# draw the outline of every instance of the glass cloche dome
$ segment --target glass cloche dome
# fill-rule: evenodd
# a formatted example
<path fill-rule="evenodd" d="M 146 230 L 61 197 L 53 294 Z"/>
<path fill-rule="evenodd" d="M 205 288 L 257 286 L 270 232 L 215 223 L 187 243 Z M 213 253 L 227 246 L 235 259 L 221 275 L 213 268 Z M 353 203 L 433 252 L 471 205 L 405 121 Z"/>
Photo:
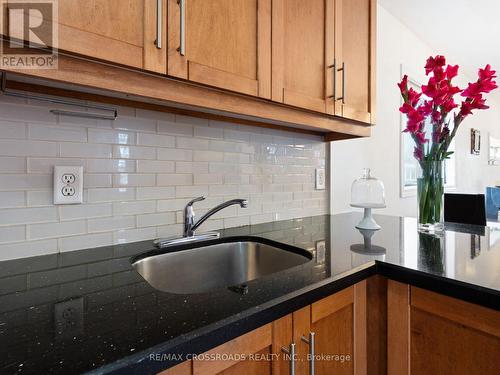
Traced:
<path fill-rule="evenodd" d="M 361 177 L 357 179 L 352 183 L 351 190 L 351 206 L 361 208 L 385 208 L 385 191 L 383 183 L 379 180 L 371 176 L 369 168 L 365 168 Z"/>
<path fill-rule="evenodd" d="M 375 221 L 372 216 L 372 209 L 382 208 L 386 207 L 385 200 L 385 191 L 383 183 L 379 180 L 371 176 L 369 168 L 365 168 L 361 177 L 357 179 L 352 183 L 351 190 L 351 207 L 364 208 L 364 214 L 363 218 L 355 227 L 359 229 L 372 230 L 377 230 L 381 228 Z"/>

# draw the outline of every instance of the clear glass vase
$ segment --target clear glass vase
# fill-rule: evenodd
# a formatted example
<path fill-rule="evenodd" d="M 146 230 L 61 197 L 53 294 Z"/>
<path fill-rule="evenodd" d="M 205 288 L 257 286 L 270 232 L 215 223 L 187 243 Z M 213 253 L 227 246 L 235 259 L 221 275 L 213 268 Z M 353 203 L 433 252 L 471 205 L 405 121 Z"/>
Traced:
<path fill-rule="evenodd" d="M 444 210 L 443 206 L 444 202 L 444 161 L 422 161 L 419 176 L 417 180 L 418 219 L 418 230 L 425 232 L 442 232 L 444 229 Z"/>

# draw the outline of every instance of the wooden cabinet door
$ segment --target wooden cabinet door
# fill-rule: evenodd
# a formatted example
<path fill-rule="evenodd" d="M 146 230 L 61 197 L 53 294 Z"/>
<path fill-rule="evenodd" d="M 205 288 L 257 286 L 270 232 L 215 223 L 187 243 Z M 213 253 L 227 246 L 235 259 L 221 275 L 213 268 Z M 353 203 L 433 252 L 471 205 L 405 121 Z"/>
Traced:
<path fill-rule="evenodd" d="M 404 375 L 451 374 L 457 375 L 482 374 L 497 374 L 500 367 L 500 312 L 397 282 L 388 281 L 388 374 Z"/>
<path fill-rule="evenodd" d="M 212 86 L 264 98 L 270 98 L 271 70 L 271 0 L 169 0 L 168 71 L 169 75 Z M 185 50 L 181 52 L 181 44 L 185 45 Z"/>
<path fill-rule="evenodd" d="M 166 0 L 64 0 L 58 2 L 58 15 L 57 24 L 58 46 L 59 50 L 97 59 L 166 74 Z M 22 30 L 18 30 L 12 34 L 24 35 Z M 3 32 L 6 36 L 9 32 L 7 28 Z M 54 22 L 51 18 L 43 21 Z M 160 29 L 156 27 L 159 20 Z M 34 12 L 33 19 L 38 16 Z"/>
<path fill-rule="evenodd" d="M 319 375 L 336 374 L 366 374 L 367 370 L 366 363 L 366 280 L 323 299 L 311 305 L 311 331 L 315 332 L 315 374 Z"/>
<path fill-rule="evenodd" d="M 334 38 L 334 0 L 273 0 L 272 22 L 272 43 L 273 47 L 272 60 L 272 99 L 279 102 L 320 112 L 333 113 L 333 82 Z"/>
<path fill-rule="evenodd" d="M 335 95 L 336 99 L 335 114 L 349 119 L 369 123 L 375 123 L 375 66 L 376 0 L 335 0 L 335 38 L 336 86 Z"/>

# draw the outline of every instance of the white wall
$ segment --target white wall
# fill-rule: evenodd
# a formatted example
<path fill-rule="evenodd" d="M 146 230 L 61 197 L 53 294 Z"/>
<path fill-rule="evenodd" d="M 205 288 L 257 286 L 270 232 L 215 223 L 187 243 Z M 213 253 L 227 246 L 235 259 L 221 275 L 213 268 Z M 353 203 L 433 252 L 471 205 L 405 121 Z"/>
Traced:
<path fill-rule="evenodd" d="M 371 138 L 331 142 L 331 212 L 336 213 L 350 210 L 350 188 L 352 181 L 360 175 L 362 168 L 368 167 L 372 169 L 372 174 L 384 182 L 386 190 L 387 208 L 379 212 L 405 216 L 416 216 L 416 197 L 400 198 L 400 115 L 398 111 L 401 99 L 396 83 L 400 81 L 402 65 L 405 73 L 425 83 L 423 68 L 428 57 L 437 54 L 446 54 L 442 51 L 433 51 L 429 46 L 382 7 L 377 5 L 377 124 L 372 130 Z M 488 111 L 479 111 L 462 123 L 462 128 L 456 138 L 457 180 L 457 191 L 475 193 L 483 193 L 485 187 L 500 179 L 500 167 L 487 166 L 487 136 L 490 132 L 500 139 L 500 103 L 488 100 L 491 107 Z M 482 145 L 481 156 L 470 155 L 470 127 L 480 129 L 482 137 Z M 447 56 L 450 63 L 461 63 Z M 464 82 L 457 81 L 462 88 Z"/>
<path fill-rule="evenodd" d="M 163 236 L 182 235 L 182 207 L 193 197 L 207 195 L 207 200 L 196 205 L 198 215 L 226 199 L 238 197 L 249 199 L 248 209 L 233 207 L 225 209 L 203 224 L 201 231 L 328 213 L 328 190 L 314 191 L 315 167 L 325 168 L 328 147 L 319 137 L 206 120 L 164 113 L 120 108 L 117 121 L 86 119 L 53 115 L 48 111 L 56 105 L 4 97 L 0 102 L 0 260 L 151 239 Z M 54 206 L 52 202 L 52 171 L 54 165 L 82 165 L 84 169 L 84 204 Z"/>

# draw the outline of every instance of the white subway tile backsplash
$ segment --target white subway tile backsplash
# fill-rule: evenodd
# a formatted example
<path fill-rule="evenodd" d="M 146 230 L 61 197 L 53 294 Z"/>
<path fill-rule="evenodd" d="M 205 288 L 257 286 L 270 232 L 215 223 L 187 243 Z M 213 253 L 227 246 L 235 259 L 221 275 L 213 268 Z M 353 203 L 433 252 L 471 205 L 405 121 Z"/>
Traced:
<path fill-rule="evenodd" d="M 21 120 L 27 122 L 45 122 L 49 123 L 54 122 L 55 116 L 51 113 L 49 111 L 47 107 L 32 106 L 20 104 L 18 106 L 17 104 L 5 103 L 1 102 L 0 105 L 0 118 L 3 120 Z"/>
<path fill-rule="evenodd" d="M 121 116 L 119 116 L 113 123 L 113 128 L 118 129 L 133 130 L 147 132 L 151 132 L 155 133 L 157 128 L 157 121 L 153 119 Z"/>
<path fill-rule="evenodd" d="M 112 128 L 112 120 L 107 120 L 95 119 L 79 117 L 60 115 L 56 116 L 58 117 L 57 123 L 66 126 L 86 127 L 89 128 Z"/>
<path fill-rule="evenodd" d="M 158 129 L 159 133 L 165 133 L 177 135 L 193 136 L 193 126 L 187 123 L 177 123 L 170 121 L 158 121 Z"/>
<path fill-rule="evenodd" d="M 208 186 L 177 186 L 176 189 L 176 197 L 179 198 L 185 198 L 190 199 L 194 197 L 203 196 L 208 195 Z"/>
<path fill-rule="evenodd" d="M 93 233 L 113 231 L 123 229 L 135 228 L 135 216 L 129 216 L 121 217 L 117 216 L 117 217 L 104 218 L 92 219 L 88 220 L 88 232 Z"/>
<path fill-rule="evenodd" d="M 161 213 L 143 214 L 137 216 L 137 226 L 138 228 L 154 226 L 160 226 L 174 224 L 176 223 L 175 216 L 175 212 L 163 212 Z"/>
<path fill-rule="evenodd" d="M 204 127 L 196 126 L 198 127 L 194 127 L 194 136 L 197 137 L 205 138 L 222 139 L 224 135 L 224 133 L 223 129 L 216 128 L 212 127 L 202 126 Z"/>
<path fill-rule="evenodd" d="M 160 186 L 169 186 L 188 185 L 192 185 L 193 183 L 193 175 L 191 174 L 158 174 L 157 177 L 157 185 Z"/>
<path fill-rule="evenodd" d="M 122 173 L 113 175 L 113 185 L 117 187 L 120 186 L 127 186 L 131 187 L 138 186 L 155 186 L 156 182 L 156 174 L 132 174 Z"/>
<path fill-rule="evenodd" d="M 103 203 L 99 204 L 92 204 L 74 205 L 60 206 L 59 208 L 60 220 L 64 221 L 67 220 L 72 220 L 90 218 L 94 218 L 112 216 L 113 212 L 111 203 Z"/>
<path fill-rule="evenodd" d="M 171 198 L 175 197 L 175 188 L 170 186 L 168 187 L 137 187 L 136 200 L 155 200 Z"/>
<path fill-rule="evenodd" d="M 158 150 L 158 159 L 161 160 L 184 161 L 192 161 L 193 157 L 193 153 L 192 150 L 185 150 L 175 149 L 161 148 L 159 149 Z"/>
<path fill-rule="evenodd" d="M 0 130 L 1 138 L 14 139 L 22 139 L 26 138 L 26 126 L 24 123 L 12 121 L 6 121 L 0 120 Z"/>
<path fill-rule="evenodd" d="M 51 175 L 25 174 L 0 174 L 0 190 L 27 190 L 38 189 L 51 188 L 53 179 Z"/>
<path fill-rule="evenodd" d="M 58 243 L 59 249 L 62 252 L 91 248 L 104 246 L 108 246 L 113 244 L 113 235 L 110 231 L 109 233 L 90 234 L 60 238 Z"/>
<path fill-rule="evenodd" d="M 195 174 L 200 173 L 208 173 L 209 169 L 209 163 L 207 162 L 188 162 L 179 161 L 175 162 L 175 172 L 178 173 L 191 173 Z"/>
<path fill-rule="evenodd" d="M 232 198 L 249 198 L 249 207 L 244 209 L 234 206 L 221 211 L 203 225 L 203 231 L 308 215 L 326 213 L 328 209 L 328 191 L 314 191 L 314 168 L 326 166 L 327 146 L 317 137 L 152 111 L 119 107 L 116 121 L 50 115 L 47 103 L 31 100 L 28 106 L 21 101 L 8 102 L 0 97 L 0 259 L 13 258 L 115 244 L 182 234 L 183 209 L 188 200 L 204 194 L 208 199 L 195 203 L 198 216 L 219 203 Z M 84 166 L 84 204 L 53 206 L 52 175 L 55 165 Z"/>
<path fill-rule="evenodd" d="M 80 220 L 78 221 L 72 221 L 53 223 L 40 224 L 36 224 L 28 225 L 28 235 L 29 239 L 39 239 L 69 236 L 72 235 L 80 235 L 86 233 L 86 220 Z"/>
<path fill-rule="evenodd" d="M 112 145 L 98 144 L 76 143 L 67 143 L 60 143 L 60 156 L 69 158 L 70 157 L 97 158 L 112 158 Z"/>
<path fill-rule="evenodd" d="M 26 172 L 27 164 L 26 158 L 22 157 L 0 157 L 0 173 L 24 173 Z"/>
<path fill-rule="evenodd" d="M 198 174 L 194 174 L 194 184 L 197 185 L 204 185 L 209 184 L 207 185 L 214 184 L 221 185 L 223 182 L 223 175 L 221 174 L 204 174 L 200 173 Z"/>
<path fill-rule="evenodd" d="M 147 228 L 132 229 L 126 230 L 118 230 L 113 233 L 113 240 L 114 244 L 119 244 L 138 241 L 148 240 L 156 237 L 157 233 L 156 228 L 147 227 Z"/>
<path fill-rule="evenodd" d="M 86 159 L 72 158 L 44 158 L 28 157 L 28 163 L 27 161 L 28 169 L 28 173 L 40 173 L 49 174 L 53 173 L 54 166 L 82 166 L 85 168 L 87 161 Z"/>
<path fill-rule="evenodd" d="M 92 188 L 111 187 L 112 185 L 112 175 L 110 174 L 91 174 L 88 173 L 84 174 L 83 182 L 84 188 Z"/>
<path fill-rule="evenodd" d="M 209 141 L 205 139 L 193 138 L 192 137 L 188 138 L 181 137 L 177 137 L 176 142 L 176 147 L 180 149 L 184 149 L 203 150 L 208 148 Z"/>
<path fill-rule="evenodd" d="M 45 157 L 57 156 L 58 150 L 57 143 L 53 142 L 38 141 L 16 140 L 10 140 L 0 139 L 0 156 L 20 156 L 24 157 L 29 156 L 47 156 Z"/>
<path fill-rule="evenodd" d="M 207 162 L 222 162 L 224 158 L 224 153 L 220 152 L 212 151 L 205 151 L 195 150 L 193 153 L 193 159 L 194 161 Z"/>
<path fill-rule="evenodd" d="M 42 208 L 28 208 L 10 209 L 6 209 L 0 210 L 0 225 L 28 224 L 33 223 L 54 222 L 58 220 L 57 208 L 53 207 L 46 207 Z"/>
<path fill-rule="evenodd" d="M 0 208 L 4 208 L 21 207 L 25 206 L 26 202 L 26 193 L 23 191 L 6 191 L 4 192 L 0 191 Z"/>
<path fill-rule="evenodd" d="M 28 130 L 28 138 L 35 140 L 60 141 L 81 142 L 87 142 L 87 133 L 86 129 L 82 128 L 74 128 L 61 126 L 57 127 L 40 125 L 39 123 L 35 125 L 29 125 Z"/>
<path fill-rule="evenodd" d="M 26 226 L 24 225 L 19 225 L 17 226 L 0 227 L 0 243 L 18 242 L 26 239 Z"/>
<path fill-rule="evenodd" d="M 137 160 L 137 172 L 142 173 L 170 173 L 174 172 L 175 168 L 175 162 L 169 161 L 147 160 Z"/>
<path fill-rule="evenodd" d="M 28 191 L 27 194 L 27 205 L 30 207 L 45 206 L 49 206 L 53 204 L 53 192 L 49 190 L 46 190 L 42 191 Z"/>
<path fill-rule="evenodd" d="M 113 151 L 113 158 L 132 159 L 145 159 L 149 160 L 153 159 L 153 160 L 157 158 L 157 151 L 155 148 L 149 147 L 127 146 L 122 145 L 118 146 L 114 146 Z"/>
<path fill-rule="evenodd" d="M 138 133 L 137 144 L 141 146 L 164 147 L 171 147 L 169 148 L 175 147 L 175 137 L 166 135 L 162 135 L 149 133 Z"/>
<path fill-rule="evenodd" d="M 88 202 L 103 202 L 122 201 L 135 200 L 135 188 L 104 188 L 102 189 L 88 189 Z"/>
<path fill-rule="evenodd" d="M 98 129 L 88 129 L 88 139 L 89 143 L 99 143 L 127 145 L 128 144 L 136 144 L 136 133 L 123 131 L 104 130 Z"/>
<path fill-rule="evenodd" d="M 90 173 L 104 173 L 108 172 L 112 173 L 127 172 L 136 172 L 136 160 L 116 159 L 87 159 L 87 167 L 86 171 Z"/>
<path fill-rule="evenodd" d="M 149 201 L 142 201 L 120 202 L 113 202 L 113 210 L 114 216 L 134 215 L 141 214 L 152 213 L 156 211 L 156 201 L 153 200 Z"/>

